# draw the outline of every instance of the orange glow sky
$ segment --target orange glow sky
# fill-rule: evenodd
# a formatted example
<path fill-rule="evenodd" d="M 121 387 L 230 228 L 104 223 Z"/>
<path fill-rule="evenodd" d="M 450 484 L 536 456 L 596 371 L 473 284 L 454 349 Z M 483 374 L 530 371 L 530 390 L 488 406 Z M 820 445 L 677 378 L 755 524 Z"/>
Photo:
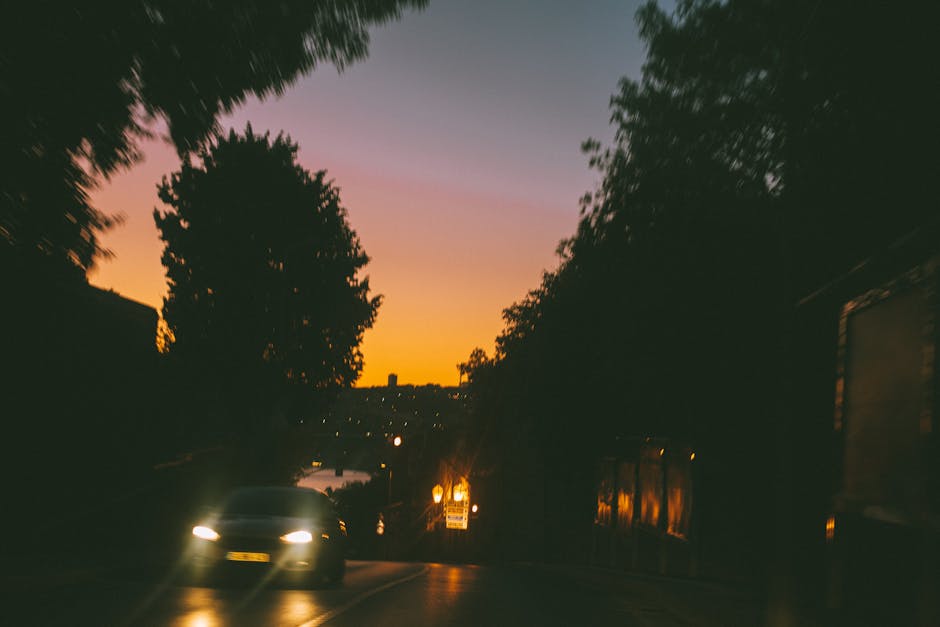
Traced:
<path fill-rule="evenodd" d="M 256 131 L 286 132 L 300 145 L 299 160 L 309 170 L 325 169 L 338 187 L 350 221 L 372 261 L 366 268 L 374 292 L 385 296 L 376 324 L 364 338 L 365 369 L 358 385 L 384 385 L 390 371 L 398 374 L 400 384 L 457 384 L 457 365 L 478 345 L 492 355 L 493 341 L 502 328 L 501 311 L 539 284 L 542 272 L 555 267 L 558 240 L 572 235 L 578 219 L 578 198 L 596 183 L 578 146 L 588 137 L 610 140 L 607 103 L 622 75 L 637 76 L 643 58 L 633 19 L 638 1 L 600 0 L 578 3 L 533 0 L 520 2 L 433 0 L 428 10 L 375 30 L 369 58 L 339 74 L 327 65 L 299 81 L 279 99 L 251 100 L 221 123 L 241 130 L 249 120 Z M 156 139 L 142 145 L 146 160 L 105 183 L 92 196 L 100 210 L 123 214 L 126 222 L 103 239 L 117 257 L 102 263 L 90 276 L 92 283 L 158 308 L 167 289 L 160 259 L 162 248 L 152 217 L 158 180 L 180 166 L 173 149 Z"/>

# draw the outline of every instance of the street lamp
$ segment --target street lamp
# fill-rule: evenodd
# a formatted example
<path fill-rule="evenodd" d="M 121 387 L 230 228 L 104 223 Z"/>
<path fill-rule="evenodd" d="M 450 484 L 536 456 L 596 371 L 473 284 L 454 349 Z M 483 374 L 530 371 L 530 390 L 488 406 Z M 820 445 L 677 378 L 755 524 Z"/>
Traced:
<path fill-rule="evenodd" d="M 443 497 L 444 491 L 443 487 L 439 483 L 433 487 L 432 491 L 432 495 L 434 503 L 437 504 L 441 503 Z"/>
<path fill-rule="evenodd" d="M 478 512 L 479 508 L 477 504 L 473 504 L 471 508 L 471 512 L 475 514 L 476 513 Z"/>
<path fill-rule="evenodd" d="M 467 488 L 465 484 L 461 482 L 453 486 L 453 500 L 458 503 L 463 501 L 467 494 Z"/>
<path fill-rule="evenodd" d="M 388 503 L 391 504 L 393 495 L 392 490 L 393 468 L 388 464 Z M 401 446 L 403 442 L 403 439 L 401 435 L 395 435 L 392 441 L 393 446 L 397 448 Z M 382 463 L 382 468 L 386 467 L 386 463 Z"/>

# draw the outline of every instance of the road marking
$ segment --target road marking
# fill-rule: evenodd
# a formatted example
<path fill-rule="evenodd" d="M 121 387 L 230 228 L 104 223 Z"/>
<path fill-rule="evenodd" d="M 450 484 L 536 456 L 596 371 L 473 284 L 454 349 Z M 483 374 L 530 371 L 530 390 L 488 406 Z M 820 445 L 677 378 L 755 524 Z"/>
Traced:
<path fill-rule="evenodd" d="M 389 582 L 360 594 L 345 604 L 301 624 L 297 627 L 318 627 L 344 613 L 369 598 L 392 587 L 402 584 L 429 573 L 429 567 L 425 566 L 419 571 Z"/>

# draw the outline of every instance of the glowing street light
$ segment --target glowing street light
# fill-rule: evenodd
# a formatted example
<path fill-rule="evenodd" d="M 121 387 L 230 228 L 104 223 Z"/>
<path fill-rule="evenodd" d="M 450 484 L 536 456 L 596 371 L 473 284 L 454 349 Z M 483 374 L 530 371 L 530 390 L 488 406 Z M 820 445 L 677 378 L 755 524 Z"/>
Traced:
<path fill-rule="evenodd" d="M 463 501 L 467 494 L 467 489 L 466 485 L 462 483 L 458 483 L 453 486 L 453 500 L 458 503 Z"/>
<path fill-rule="evenodd" d="M 434 503 L 437 504 L 441 502 L 443 497 L 444 491 L 443 487 L 439 483 L 433 487 L 432 491 L 432 495 Z"/>
<path fill-rule="evenodd" d="M 471 508 L 471 512 L 473 513 L 477 513 L 479 510 L 479 508 L 477 504 L 473 504 Z"/>
<path fill-rule="evenodd" d="M 403 441 L 402 437 L 400 435 L 396 435 L 393 439 L 393 442 L 392 442 L 395 447 L 400 447 Z"/>

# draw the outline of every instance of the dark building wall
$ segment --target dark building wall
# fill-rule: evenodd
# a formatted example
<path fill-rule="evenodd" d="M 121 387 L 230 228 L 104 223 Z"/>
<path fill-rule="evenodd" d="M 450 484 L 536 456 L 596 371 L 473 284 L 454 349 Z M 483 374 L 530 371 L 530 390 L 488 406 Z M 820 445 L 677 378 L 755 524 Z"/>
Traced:
<path fill-rule="evenodd" d="M 935 227 L 926 227 L 882 255 L 873 257 L 805 301 L 799 309 L 794 360 L 791 453 L 793 517 L 791 543 L 795 587 L 805 601 L 824 606 L 847 624 L 935 624 L 940 612 L 933 590 L 937 590 L 940 531 L 936 526 L 938 495 L 936 440 L 938 375 L 936 370 L 938 286 Z"/>

